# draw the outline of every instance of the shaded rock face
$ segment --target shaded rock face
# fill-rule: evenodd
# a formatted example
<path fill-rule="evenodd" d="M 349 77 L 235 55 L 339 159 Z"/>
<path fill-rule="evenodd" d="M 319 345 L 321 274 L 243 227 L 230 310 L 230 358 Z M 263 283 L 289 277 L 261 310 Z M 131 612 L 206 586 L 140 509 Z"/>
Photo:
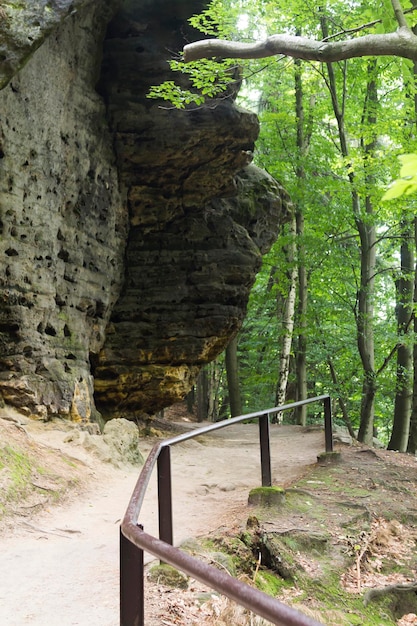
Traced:
<path fill-rule="evenodd" d="M 131 229 L 126 257 L 128 277 L 123 292 L 114 309 L 104 345 L 94 371 L 96 396 L 99 408 L 105 415 L 109 407 L 112 413 L 146 411 L 151 412 L 173 403 L 188 392 L 201 366 L 217 356 L 237 331 L 243 319 L 250 290 L 261 262 L 261 249 L 268 247 L 276 233 L 273 229 L 250 236 L 249 231 L 256 221 L 260 201 L 264 210 L 268 208 L 270 226 L 281 216 L 278 185 L 252 165 L 239 178 L 239 195 L 234 201 L 218 200 L 167 223 L 162 231 L 145 232 L 140 229 Z M 231 216 L 239 205 L 239 223 Z M 262 191 L 253 186 L 256 176 Z M 245 215 L 244 201 L 248 204 Z"/>
<path fill-rule="evenodd" d="M 16 3 L 0 3 L 0 88 L 4 87 L 8 82 L 18 71 L 45 39 L 67 16 L 76 12 L 78 8 L 93 3 L 86 0 L 48 0 L 48 2 L 39 2 L 30 0 Z M 100 20 L 111 6 L 106 7 L 102 5 L 96 19 Z M 109 0 L 108 5 L 115 3 Z"/>
<path fill-rule="evenodd" d="M 127 229 L 126 212 L 119 190 L 111 135 L 108 130 L 103 102 L 94 89 L 99 70 L 100 54 L 97 44 L 104 36 L 107 20 L 99 6 L 91 4 L 68 19 L 36 52 L 25 67 L 0 93 L 0 229 L 0 390 L 3 401 L 31 414 L 43 417 L 56 414 L 87 419 L 94 413 L 93 386 L 89 363 L 90 353 L 98 352 L 103 343 L 107 321 L 119 294 L 123 276 L 123 261 Z"/>
<path fill-rule="evenodd" d="M 276 183 L 255 167 L 248 165 L 259 129 L 256 116 L 236 107 L 231 100 L 188 111 L 165 110 L 144 96 L 151 85 L 170 78 L 166 52 L 180 50 L 192 34 L 185 32 L 184 22 L 178 20 L 175 8 L 188 3 L 158 3 L 152 4 L 152 13 L 145 19 L 140 9 L 121 10 L 110 25 L 106 41 L 100 89 L 108 106 L 110 126 L 114 133 L 120 178 L 127 196 L 130 225 L 126 256 L 126 279 L 122 293 L 113 311 L 104 346 L 94 367 L 95 395 L 98 408 L 106 416 L 153 412 L 180 399 L 189 391 L 201 366 L 217 356 L 237 331 L 244 316 L 249 293 L 261 261 L 261 251 L 267 250 L 276 237 L 278 223 L 283 217 L 281 191 Z M 195 3 L 190 3 L 191 12 L 196 10 Z"/>
<path fill-rule="evenodd" d="M 185 396 L 202 365 L 215 357 L 237 331 L 244 316 L 249 292 L 264 253 L 275 239 L 286 212 L 286 195 L 275 181 L 249 163 L 258 130 L 257 118 L 227 100 L 194 111 L 167 111 L 145 97 L 149 87 L 170 76 L 166 58 L 194 37 L 185 20 L 204 6 L 204 2 L 128 0 L 110 20 L 109 4 L 104 2 L 78 2 L 78 10 L 60 25 L 0 94 L 0 108 L 7 113 L 0 119 L 0 258 L 3 265 L 0 280 L 0 390 L 3 401 L 36 416 L 59 415 L 81 420 L 97 416 L 95 405 L 106 419 L 115 416 L 133 417 L 143 412 L 152 413 Z"/>

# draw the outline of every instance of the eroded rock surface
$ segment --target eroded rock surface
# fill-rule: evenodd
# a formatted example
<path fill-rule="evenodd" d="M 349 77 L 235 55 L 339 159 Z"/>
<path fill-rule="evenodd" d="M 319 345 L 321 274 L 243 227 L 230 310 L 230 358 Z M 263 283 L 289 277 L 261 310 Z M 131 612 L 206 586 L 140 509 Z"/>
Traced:
<path fill-rule="evenodd" d="M 248 166 L 259 130 L 256 116 L 235 106 L 231 99 L 187 111 L 168 110 L 145 97 L 151 85 L 170 78 L 166 61 L 167 51 L 181 50 L 187 36 L 184 25 L 163 1 L 153 5 L 159 17 L 144 20 L 140 10 L 121 11 L 110 25 L 106 42 L 100 87 L 108 107 L 111 128 L 115 134 L 119 172 L 128 200 L 130 227 L 126 257 L 126 280 L 122 294 L 114 309 L 104 345 L 94 370 L 96 398 L 100 411 L 106 415 L 152 412 L 175 402 L 188 392 L 201 366 L 219 354 L 239 327 L 245 313 L 248 295 L 261 261 L 261 251 L 265 252 L 276 238 L 278 226 L 285 213 L 282 204 L 283 193 L 275 181 L 253 166 Z"/>
<path fill-rule="evenodd" d="M 108 130 L 103 102 L 95 90 L 101 55 L 96 43 L 103 38 L 106 26 L 99 3 L 91 3 L 88 7 L 71 16 L 36 52 L 27 64 L 0 93 L 0 143 L 1 147 L 0 174 L 0 259 L 0 387 L 3 401 L 31 414 L 43 417 L 58 414 L 74 418 L 89 418 L 94 408 L 89 356 L 103 345 L 106 324 L 119 293 L 123 277 L 123 260 L 127 229 L 126 212 L 119 189 L 111 135 Z"/>
<path fill-rule="evenodd" d="M 126 0 L 110 20 L 110 2 L 57 2 L 56 22 L 69 13 L 70 3 L 78 7 L 44 42 L 0 94 L 0 170 L 1 256 L 3 267 L 0 286 L 0 388 L 3 401 L 36 416 L 46 417 L 55 414 L 76 419 L 94 418 L 96 405 L 105 418 L 151 413 L 181 398 L 189 389 L 202 364 L 216 357 L 237 330 L 244 317 L 248 296 L 263 255 L 273 242 L 286 215 L 287 196 L 275 181 L 249 163 L 258 131 L 257 117 L 235 106 L 231 98 L 196 110 L 183 111 L 167 110 L 145 97 L 149 86 L 171 76 L 167 59 L 194 36 L 185 19 L 203 7 L 205 2 Z"/>
<path fill-rule="evenodd" d="M 72 15 L 84 6 L 93 4 L 93 0 L 50 0 L 46 1 L 30 0 L 17 2 L 2 1 L 0 5 L 0 88 L 4 87 L 45 39 L 68 15 Z M 115 5 L 114 0 L 109 0 L 107 6 L 101 5 L 99 19 Z"/>

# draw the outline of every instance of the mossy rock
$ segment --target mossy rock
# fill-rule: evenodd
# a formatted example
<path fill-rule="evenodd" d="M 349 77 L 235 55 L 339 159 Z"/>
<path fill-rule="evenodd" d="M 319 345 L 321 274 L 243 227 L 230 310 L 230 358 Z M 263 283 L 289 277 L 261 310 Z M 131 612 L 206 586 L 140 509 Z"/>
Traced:
<path fill-rule="evenodd" d="M 286 531 L 278 533 L 285 545 L 297 551 L 308 552 L 314 552 L 322 555 L 327 549 L 329 544 L 330 535 L 323 533 L 313 531 L 309 531 L 297 529 Z"/>
<path fill-rule="evenodd" d="M 260 569 L 258 572 L 254 581 L 257 588 L 271 596 L 276 597 L 282 589 L 284 587 L 291 588 L 291 585 L 288 585 L 287 581 L 284 581 L 281 577 L 277 577 L 274 573 L 268 570 L 264 570 Z"/>
<path fill-rule="evenodd" d="M 282 506 L 285 502 L 285 490 L 280 487 L 271 486 L 273 487 L 258 487 L 251 490 L 249 494 L 248 501 L 248 505 L 254 505 L 264 507 Z"/>
<path fill-rule="evenodd" d="M 153 582 L 172 587 L 182 589 L 188 589 L 188 577 L 184 573 L 180 572 L 170 565 L 164 564 L 152 566 L 148 573 L 148 579 Z"/>
<path fill-rule="evenodd" d="M 396 619 L 400 619 L 403 615 L 411 613 L 413 614 L 417 613 L 417 595 L 416 597 L 417 585 L 414 583 L 405 583 L 407 584 L 389 585 L 385 587 L 372 589 L 368 590 L 364 597 L 364 605 L 367 606 L 371 601 L 375 601 L 375 599 L 388 598 L 389 602 L 389 608 Z"/>
<path fill-rule="evenodd" d="M 222 552 L 214 552 L 206 554 L 206 557 L 210 564 L 224 571 L 227 571 L 231 576 L 236 576 L 236 568 L 233 556 Z"/>
<path fill-rule="evenodd" d="M 342 457 L 341 453 L 339 452 L 323 452 L 317 456 L 317 463 L 320 465 L 335 465 L 341 461 Z"/>
<path fill-rule="evenodd" d="M 298 571 L 303 569 L 299 567 L 291 549 L 287 547 L 277 533 L 263 533 L 258 539 L 256 549 L 261 555 L 262 564 L 273 572 L 279 575 L 284 581 L 293 581 L 297 575 Z"/>
<path fill-rule="evenodd" d="M 341 460 L 341 453 L 339 452 L 324 452 L 319 455 L 318 454 L 317 460 L 320 465 L 331 465 L 339 463 Z"/>

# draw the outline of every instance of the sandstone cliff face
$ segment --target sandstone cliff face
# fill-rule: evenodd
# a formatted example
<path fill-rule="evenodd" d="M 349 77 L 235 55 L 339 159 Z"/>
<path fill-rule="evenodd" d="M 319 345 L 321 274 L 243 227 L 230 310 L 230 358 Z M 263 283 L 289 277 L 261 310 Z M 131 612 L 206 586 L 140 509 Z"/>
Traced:
<path fill-rule="evenodd" d="M 185 20 L 205 3 L 132 0 L 122 3 L 112 16 L 105 2 L 77 2 L 77 10 L 60 24 L 0 93 L 0 154 L 1 272 L 0 297 L 0 391 L 4 401 L 36 416 L 59 415 L 83 420 L 96 416 L 96 406 L 103 415 L 131 417 L 142 412 L 151 413 L 181 398 L 189 389 L 201 365 L 217 356 L 240 326 L 261 256 L 276 238 L 279 224 L 285 217 L 286 196 L 277 183 L 249 163 L 258 130 L 256 117 L 239 109 L 229 100 L 191 112 L 165 110 L 145 97 L 149 86 L 165 79 L 169 72 L 166 58 L 192 36 Z"/>
<path fill-rule="evenodd" d="M 26 65 L 0 93 L 0 142 L 1 146 L 0 177 L 1 260 L 0 289 L 0 388 L 3 401 L 37 416 L 58 415 L 90 417 L 93 407 L 93 382 L 90 371 L 89 354 L 103 345 L 107 320 L 118 296 L 123 278 L 123 260 L 127 228 L 126 211 L 119 190 L 111 135 L 108 130 L 103 102 L 95 90 L 100 58 L 96 44 L 104 36 L 106 21 L 101 19 L 99 7 L 91 5 L 70 17 L 41 46 Z"/>

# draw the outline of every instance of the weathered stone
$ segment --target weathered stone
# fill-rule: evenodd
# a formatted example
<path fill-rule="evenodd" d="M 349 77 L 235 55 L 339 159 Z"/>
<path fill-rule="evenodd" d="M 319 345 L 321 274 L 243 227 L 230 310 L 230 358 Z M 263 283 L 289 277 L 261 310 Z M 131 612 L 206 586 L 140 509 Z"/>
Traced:
<path fill-rule="evenodd" d="M 142 464 L 144 460 L 139 448 L 140 440 L 139 431 L 137 425 L 130 421 L 121 418 L 119 419 L 112 419 L 105 424 L 103 432 L 103 438 L 105 442 L 110 448 L 114 448 L 118 456 L 125 461 L 134 464 Z"/>
<path fill-rule="evenodd" d="M 92 424 L 82 426 L 83 430 L 75 429 L 71 431 L 64 441 L 79 445 L 92 453 L 103 462 L 112 464 L 117 467 L 121 467 L 127 464 L 135 465 L 135 466 L 143 464 L 144 460 L 139 448 L 140 440 L 138 427 L 132 421 L 128 421 L 124 419 L 115 419 L 106 423 L 102 434 L 93 431 Z"/>
<path fill-rule="evenodd" d="M 73 14 L 84 6 L 93 5 L 93 0 L 50 0 L 41 2 L 32 0 L 22 0 L 18 2 L 2 2 L 0 8 L 0 88 L 4 87 L 42 43 L 45 39 L 68 15 Z M 106 6 L 101 6 L 101 15 L 108 11 L 107 18 L 111 13 L 112 8 L 116 5 L 114 1 L 109 0 Z"/>
<path fill-rule="evenodd" d="M 243 320 L 250 290 L 263 255 L 276 237 L 280 223 L 286 219 L 287 196 L 274 180 L 249 164 L 258 130 L 257 117 L 235 106 L 232 97 L 206 107 L 184 111 L 167 110 L 145 97 L 150 86 L 171 77 L 167 58 L 195 36 L 186 19 L 205 6 L 205 1 L 175 0 L 78 1 L 55 0 L 48 3 L 22 3 L 22 12 L 10 4 L 2 28 L 10 31 L 2 43 L 10 52 L 10 59 L 0 58 L 4 81 L 15 75 L 0 95 L 0 105 L 4 114 L 0 121 L 0 249 L 2 268 L 0 283 L 0 402 L 43 420 L 56 415 L 80 421 L 97 418 L 96 405 L 106 418 L 152 413 L 185 396 L 202 365 L 221 352 Z M 15 71 L 31 56 L 25 67 L 16 75 Z M 112 12 L 119 3 L 122 8 L 110 19 Z"/>
<path fill-rule="evenodd" d="M 318 454 L 317 460 L 320 465 L 329 465 L 336 464 L 340 462 L 342 457 L 340 452 L 336 451 L 334 452 L 324 452 L 319 455 Z"/>
<path fill-rule="evenodd" d="M 138 410 L 152 413 L 184 397 L 194 382 L 201 365 L 215 358 L 224 348 L 243 320 L 250 289 L 261 262 L 261 254 L 269 248 L 277 235 L 278 226 L 286 217 L 286 195 L 273 179 L 253 166 L 247 167 L 259 129 L 255 116 L 235 106 L 231 99 L 197 109 L 178 111 L 159 107 L 145 97 L 150 86 L 170 77 L 165 50 L 178 50 L 184 43 L 185 32 L 178 28 L 177 15 L 159 1 L 158 16 L 144 20 L 140 9 L 124 9 L 117 14 L 108 29 L 100 87 L 107 104 L 111 127 L 114 131 L 120 178 L 127 194 L 130 219 L 130 229 L 126 255 L 126 283 L 112 314 L 104 346 L 94 364 L 95 396 L 98 408 L 105 416 L 134 414 Z"/>
<path fill-rule="evenodd" d="M 353 440 L 348 430 L 345 426 L 339 426 L 337 425 L 333 427 L 333 442 L 336 443 L 341 443 L 349 445 L 352 445 Z"/>
<path fill-rule="evenodd" d="M 285 490 L 280 487 L 272 486 L 270 487 L 258 487 L 251 490 L 248 497 L 248 505 L 254 505 L 264 507 L 279 507 L 285 503 Z"/>
<path fill-rule="evenodd" d="M 0 243 L 1 272 L 0 276 L 0 389 L 4 402 L 43 419 L 49 415 L 61 415 L 79 420 L 94 417 L 93 386 L 89 358 L 101 347 L 108 318 L 121 288 L 127 219 L 119 191 L 111 136 L 108 131 L 103 102 L 94 90 L 100 59 L 98 43 L 104 36 L 106 23 L 101 2 L 93 3 L 69 17 L 32 57 L 30 61 L 0 93 L 0 106 L 3 113 L 0 122 L 0 224 L 2 236 Z"/>
<path fill-rule="evenodd" d="M 185 574 L 166 564 L 162 564 L 160 565 L 155 565 L 151 567 L 148 573 L 148 579 L 154 583 L 168 586 L 181 589 L 188 589 L 188 578 Z"/>

